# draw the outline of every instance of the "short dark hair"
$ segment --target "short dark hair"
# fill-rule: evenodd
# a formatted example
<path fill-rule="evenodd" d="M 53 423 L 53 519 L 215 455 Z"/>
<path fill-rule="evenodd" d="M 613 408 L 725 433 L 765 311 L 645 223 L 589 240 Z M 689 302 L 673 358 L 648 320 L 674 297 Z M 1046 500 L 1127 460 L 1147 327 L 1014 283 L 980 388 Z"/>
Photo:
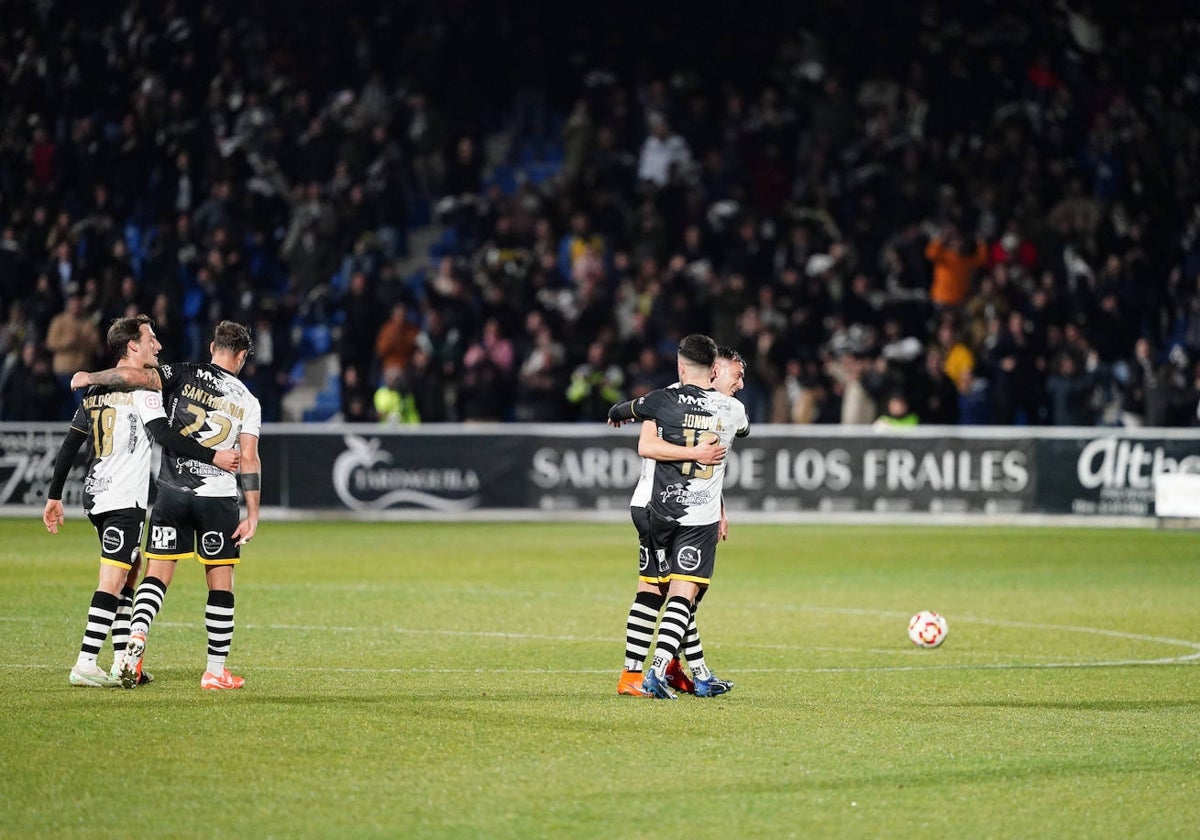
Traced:
<path fill-rule="evenodd" d="M 116 358 L 120 359 L 126 357 L 128 349 L 128 342 L 140 340 L 141 334 L 141 327 L 144 323 L 153 326 L 153 321 L 148 315 L 140 314 L 135 316 L 116 318 L 112 321 L 106 335 L 106 340 L 109 348 Z"/>
<path fill-rule="evenodd" d="M 713 339 L 704 334 L 691 334 L 681 340 L 679 346 L 679 355 L 692 364 L 704 367 L 711 367 L 715 362 L 717 351 L 717 346 Z"/>
<path fill-rule="evenodd" d="M 735 349 L 725 345 L 717 346 L 716 354 L 716 358 L 722 359 L 741 364 L 745 367 L 746 363 L 744 357 Z"/>
<path fill-rule="evenodd" d="M 216 325 L 214 337 L 214 344 L 217 349 L 229 351 L 235 353 L 246 351 L 252 355 L 253 349 L 253 342 L 248 328 L 238 323 L 228 320 L 224 320 Z"/>

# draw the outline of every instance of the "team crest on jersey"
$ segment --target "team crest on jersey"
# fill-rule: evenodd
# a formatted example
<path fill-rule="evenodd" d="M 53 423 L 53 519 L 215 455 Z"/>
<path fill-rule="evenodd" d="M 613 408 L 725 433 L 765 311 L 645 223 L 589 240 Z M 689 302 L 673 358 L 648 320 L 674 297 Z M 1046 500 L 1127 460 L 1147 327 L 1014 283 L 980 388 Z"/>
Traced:
<path fill-rule="evenodd" d="M 694 571 L 699 568 L 702 560 L 702 555 L 700 550 L 693 546 L 687 545 L 680 548 L 677 554 L 677 565 L 680 570 L 687 572 Z"/>
<path fill-rule="evenodd" d="M 101 539 L 101 544 L 105 553 L 115 555 L 121 550 L 124 544 L 124 533 L 118 528 L 114 526 L 109 526 L 104 529 Z"/>
<path fill-rule="evenodd" d="M 210 531 L 204 533 L 201 538 L 201 547 L 202 553 L 209 556 L 213 556 L 222 550 L 224 543 L 224 535 L 217 531 Z"/>

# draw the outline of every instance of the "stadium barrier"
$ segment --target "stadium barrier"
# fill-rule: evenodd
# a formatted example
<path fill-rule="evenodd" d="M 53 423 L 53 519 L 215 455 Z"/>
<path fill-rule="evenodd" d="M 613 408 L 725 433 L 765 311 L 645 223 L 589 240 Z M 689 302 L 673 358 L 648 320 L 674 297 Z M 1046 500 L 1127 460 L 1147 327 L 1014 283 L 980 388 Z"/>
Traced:
<path fill-rule="evenodd" d="M 864 520 L 923 520 L 978 522 L 1072 518 L 1083 524 L 1154 524 L 1156 480 L 1159 475 L 1200 475 L 1200 434 L 1195 430 L 1154 429 L 989 427 L 917 427 L 881 430 L 870 427 L 790 426 L 754 426 L 751 436 L 735 443 L 728 458 L 725 497 L 727 509 L 747 521 Z M 615 430 L 597 425 L 486 424 L 404 427 L 346 424 L 278 424 L 265 426 L 261 440 L 264 517 L 348 516 L 374 519 L 457 518 L 601 518 L 623 516 L 640 471 L 635 426 Z M 0 424 L 0 512 L 24 515 L 41 510 L 65 427 L 61 424 Z M 82 469 L 75 469 L 64 493 L 65 504 L 78 507 L 83 492 Z"/>

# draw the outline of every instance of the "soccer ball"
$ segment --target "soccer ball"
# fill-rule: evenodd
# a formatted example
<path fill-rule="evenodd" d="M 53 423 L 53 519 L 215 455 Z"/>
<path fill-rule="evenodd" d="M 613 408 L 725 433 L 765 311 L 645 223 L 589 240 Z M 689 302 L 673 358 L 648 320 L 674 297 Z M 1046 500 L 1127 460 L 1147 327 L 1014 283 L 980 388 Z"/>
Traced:
<path fill-rule="evenodd" d="M 933 610 L 923 610 L 912 617 L 908 626 L 908 635 L 912 642 L 919 647 L 932 648 L 939 646 L 944 640 L 948 632 L 948 625 L 945 618 Z"/>

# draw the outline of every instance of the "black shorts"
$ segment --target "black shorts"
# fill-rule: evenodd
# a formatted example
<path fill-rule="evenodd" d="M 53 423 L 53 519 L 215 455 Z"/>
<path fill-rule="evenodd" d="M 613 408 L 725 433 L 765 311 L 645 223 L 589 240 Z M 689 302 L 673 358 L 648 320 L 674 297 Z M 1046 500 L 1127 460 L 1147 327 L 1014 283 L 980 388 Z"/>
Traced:
<path fill-rule="evenodd" d="M 650 515 L 647 507 L 631 506 L 630 511 L 632 519 L 638 534 L 639 546 L 639 565 L 638 574 L 639 580 L 657 584 L 666 583 L 669 579 L 670 570 L 666 563 L 664 556 L 655 554 L 651 543 L 650 528 Z"/>
<path fill-rule="evenodd" d="M 100 540 L 102 564 L 114 566 L 128 570 L 133 567 L 134 555 L 139 548 L 145 524 L 146 510 L 138 507 L 89 514 L 89 518 L 96 530 Z"/>
<path fill-rule="evenodd" d="M 150 521 L 150 533 L 145 554 L 147 559 L 173 561 L 195 557 L 204 565 L 225 565 L 240 563 L 240 550 L 232 536 L 240 523 L 238 502 L 235 497 L 203 497 L 159 486 Z"/>
<path fill-rule="evenodd" d="M 711 581 L 715 566 L 715 557 L 719 534 L 719 522 L 700 525 L 683 525 L 671 520 L 663 519 L 650 513 L 650 527 L 652 547 L 661 564 L 665 562 L 668 569 L 668 579 L 692 581 L 706 587 Z"/>

